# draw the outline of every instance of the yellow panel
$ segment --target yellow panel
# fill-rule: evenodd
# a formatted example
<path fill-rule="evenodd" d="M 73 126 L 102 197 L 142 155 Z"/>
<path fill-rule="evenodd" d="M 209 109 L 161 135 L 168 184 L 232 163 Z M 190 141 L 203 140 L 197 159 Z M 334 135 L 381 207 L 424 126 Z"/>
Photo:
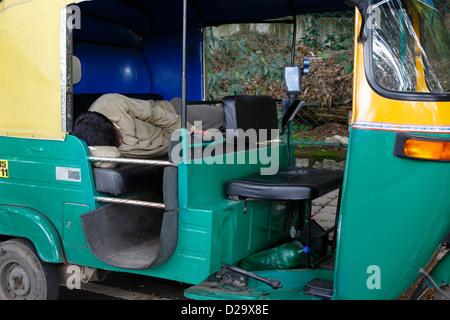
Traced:
<path fill-rule="evenodd" d="M 67 1 L 42 0 L 20 1 L 3 0 L 0 5 L 0 135 L 57 139 L 64 139 L 65 135 L 61 128 L 61 86 L 60 49 L 61 9 L 66 6 Z"/>
<path fill-rule="evenodd" d="M 405 101 L 389 99 L 379 95 L 371 89 L 366 78 L 364 66 L 364 48 L 363 44 L 358 43 L 355 37 L 355 56 L 354 79 L 353 106 L 352 122 L 355 127 L 361 127 L 390 130 L 450 132 L 450 102 Z M 357 17 L 359 17 L 359 23 L 356 24 L 356 34 L 359 34 L 360 21 L 359 13 L 357 11 Z"/>

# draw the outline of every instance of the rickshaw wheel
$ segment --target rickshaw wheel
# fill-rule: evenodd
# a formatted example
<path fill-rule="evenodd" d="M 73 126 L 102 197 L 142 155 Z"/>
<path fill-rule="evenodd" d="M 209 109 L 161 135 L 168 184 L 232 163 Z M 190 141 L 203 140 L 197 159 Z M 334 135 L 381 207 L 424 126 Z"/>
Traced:
<path fill-rule="evenodd" d="M 50 300 L 57 299 L 59 291 L 58 277 L 58 273 L 55 265 L 49 264 L 41 261 L 33 245 L 28 240 L 22 239 L 12 239 L 0 244 L 0 300 Z"/>

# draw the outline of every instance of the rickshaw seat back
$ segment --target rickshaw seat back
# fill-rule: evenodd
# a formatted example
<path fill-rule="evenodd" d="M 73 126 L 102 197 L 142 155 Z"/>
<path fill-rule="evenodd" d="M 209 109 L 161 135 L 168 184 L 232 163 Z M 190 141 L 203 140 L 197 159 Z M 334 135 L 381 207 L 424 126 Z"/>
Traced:
<path fill-rule="evenodd" d="M 224 119 L 226 129 L 235 130 L 236 134 L 235 135 L 237 138 L 238 134 L 237 129 L 241 129 L 245 131 L 252 129 L 256 130 L 258 135 L 258 140 L 260 139 L 259 130 L 268 130 L 267 141 L 276 138 L 271 136 L 271 130 L 277 130 L 278 128 L 277 112 L 276 103 L 273 97 L 263 95 L 255 96 L 237 95 L 235 96 L 228 96 L 223 99 Z"/>
<path fill-rule="evenodd" d="M 93 173 L 96 190 L 100 192 L 116 195 L 121 195 L 142 190 L 160 190 L 162 186 L 162 183 L 164 167 L 160 166 L 156 166 L 149 165 L 145 166 L 141 165 L 123 164 L 112 168 L 101 168 L 93 167 Z"/>

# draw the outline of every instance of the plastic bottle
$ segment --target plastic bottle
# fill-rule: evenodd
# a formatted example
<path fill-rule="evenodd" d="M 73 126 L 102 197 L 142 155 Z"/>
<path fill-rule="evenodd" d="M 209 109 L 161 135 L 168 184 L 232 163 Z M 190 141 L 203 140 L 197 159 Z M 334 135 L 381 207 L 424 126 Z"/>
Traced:
<path fill-rule="evenodd" d="M 301 243 L 297 241 L 284 244 L 280 246 L 265 250 L 251 255 L 240 262 L 239 267 L 248 271 L 262 270 L 283 269 L 292 268 L 298 264 L 304 255 L 310 253 L 310 250 L 308 246 L 303 247 Z"/>

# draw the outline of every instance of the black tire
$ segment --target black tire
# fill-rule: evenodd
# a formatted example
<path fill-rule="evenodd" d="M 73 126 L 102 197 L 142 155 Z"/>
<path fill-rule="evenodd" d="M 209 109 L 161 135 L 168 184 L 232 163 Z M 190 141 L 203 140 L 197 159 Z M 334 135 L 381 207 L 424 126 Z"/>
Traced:
<path fill-rule="evenodd" d="M 43 262 L 39 257 L 32 243 L 24 239 L 12 239 L 0 244 L 0 300 L 54 300 L 58 298 L 59 290 L 59 280 L 56 265 Z"/>

